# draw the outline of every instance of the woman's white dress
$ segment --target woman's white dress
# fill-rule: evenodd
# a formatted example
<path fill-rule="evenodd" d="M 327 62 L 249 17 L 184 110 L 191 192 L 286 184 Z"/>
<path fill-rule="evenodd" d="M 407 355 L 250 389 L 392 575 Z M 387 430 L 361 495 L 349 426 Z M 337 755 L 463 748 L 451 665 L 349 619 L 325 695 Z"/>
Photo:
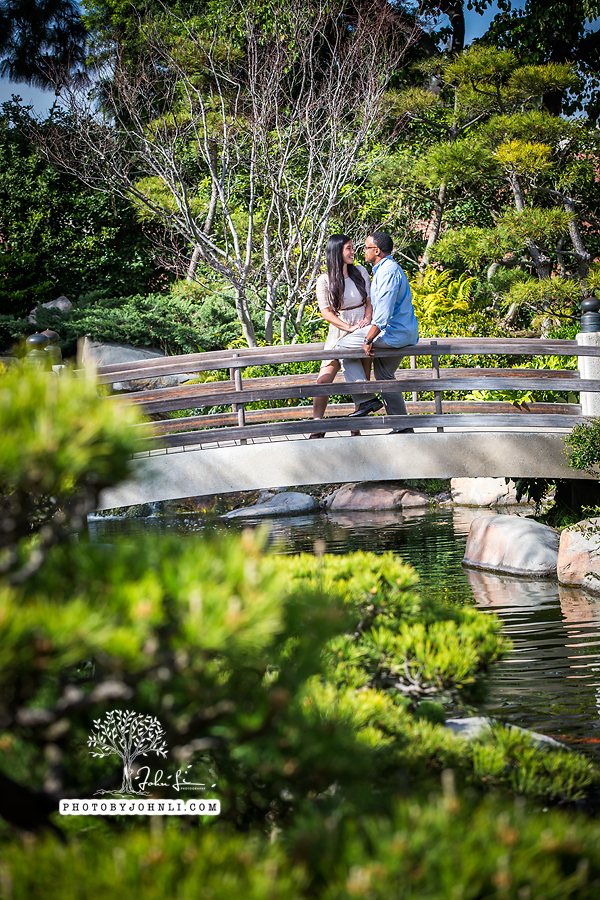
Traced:
<path fill-rule="evenodd" d="M 357 287 L 350 278 L 346 278 L 342 306 L 337 314 L 342 321 L 349 325 L 355 325 L 365 317 L 366 305 Z M 319 310 L 325 310 L 330 307 L 328 278 L 327 274 L 321 274 L 317 280 L 316 285 L 316 293 Z M 324 345 L 325 349 L 334 349 L 338 341 L 347 333 L 330 322 L 327 338 Z M 367 296 L 370 297 L 371 285 L 369 274 L 363 266 L 357 265 L 364 279 Z M 320 364 L 324 367 L 332 360 L 325 360 Z"/>

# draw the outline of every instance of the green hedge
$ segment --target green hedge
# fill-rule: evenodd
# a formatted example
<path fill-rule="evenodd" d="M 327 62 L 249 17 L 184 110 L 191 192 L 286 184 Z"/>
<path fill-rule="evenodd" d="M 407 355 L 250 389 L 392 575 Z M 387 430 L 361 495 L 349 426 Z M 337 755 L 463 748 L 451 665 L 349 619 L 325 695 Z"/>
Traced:
<path fill-rule="evenodd" d="M 156 293 L 122 298 L 102 298 L 92 297 L 74 302 L 72 310 L 64 314 L 45 309 L 38 309 L 36 326 L 32 325 L 26 318 L 18 319 L 8 315 L 0 316 L 0 340 L 8 344 L 13 340 L 27 336 L 37 329 L 51 328 L 57 332 L 64 357 L 75 356 L 78 338 L 87 335 L 95 341 L 126 344 L 143 347 L 156 347 L 169 354 L 191 353 L 221 349 L 239 335 L 239 326 L 233 304 L 225 298 L 209 298 L 200 301 L 167 293 Z"/>

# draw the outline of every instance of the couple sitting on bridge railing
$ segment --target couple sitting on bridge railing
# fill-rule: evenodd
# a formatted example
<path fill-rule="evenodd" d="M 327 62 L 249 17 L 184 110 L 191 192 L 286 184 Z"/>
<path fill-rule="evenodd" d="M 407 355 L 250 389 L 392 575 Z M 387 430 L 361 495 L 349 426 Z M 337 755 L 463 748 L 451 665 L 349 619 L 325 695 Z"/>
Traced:
<path fill-rule="evenodd" d="M 418 324 L 413 307 L 411 291 L 406 274 L 391 256 L 393 245 L 391 236 L 384 232 L 375 232 L 367 237 L 364 247 L 365 261 L 374 267 L 372 284 L 365 268 L 353 264 L 354 250 L 351 238 L 340 234 L 332 235 L 327 242 L 326 251 L 327 273 L 319 277 L 316 288 L 319 307 L 322 315 L 330 324 L 325 347 L 335 349 L 338 359 L 323 360 L 317 384 L 333 382 L 341 364 L 346 381 L 351 384 L 370 380 L 371 358 L 373 356 L 376 380 L 393 380 L 402 357 L 394 354 L 374 357 L 374 349 L 392 351 L 418 342 Z M 388 415 L 407 415 L 403 394 L 399 391 L 386 394 L 383 403 L 375 394 L 361 393 L 352 397 L 357 407 L 349 416 L 365 416 L 380 409 L 385 404 Z M 328 397 L 316 397 L 313 402 L 313 415 L 316 420 L 324 418 Z M 365 360 L 343 358 L 343 351 L 362 348 L 365 354 Z M 309 438 L 324 438 L 324 432 L 315 432 Z M 392 433 L 412 432 L 411 428 L 395 429 Z M 359 435 L 360 431 L 352 431 L 351 435 Z"/>

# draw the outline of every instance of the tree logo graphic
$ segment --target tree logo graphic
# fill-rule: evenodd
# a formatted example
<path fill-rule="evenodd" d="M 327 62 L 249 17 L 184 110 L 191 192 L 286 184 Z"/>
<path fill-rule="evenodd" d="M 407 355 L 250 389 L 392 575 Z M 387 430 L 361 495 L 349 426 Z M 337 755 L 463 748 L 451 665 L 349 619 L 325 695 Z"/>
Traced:
<path fill-rule="evenodd" d="M 157 718 L 129 711 L 113 710 L 102 719 L 94 720 L 92 733 L 88 739 L 88 746 L 93 756 L 103 757 L 115 754 L 121 757 L 123 764 L 123 778 L 121 788 L 117 791 L 98 791 L 95 793 L 115 793 L 148 796 L 147 792 L 135 790 L 132 784 L 133 764 L 138 757 L 154 753 L 166 758 L 167 753 L 163 727 Z"/>

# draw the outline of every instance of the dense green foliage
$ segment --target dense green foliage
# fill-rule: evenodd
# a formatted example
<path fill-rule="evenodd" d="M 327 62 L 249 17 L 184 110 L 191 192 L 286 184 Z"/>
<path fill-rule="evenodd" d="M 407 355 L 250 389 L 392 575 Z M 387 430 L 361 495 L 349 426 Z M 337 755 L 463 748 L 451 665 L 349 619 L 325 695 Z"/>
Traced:
<path fill-rule="evenodd" d="M 76 378 L 67 372 L 61 376 L 26 372 L 14 364 L 7 373 L 0 364 L 0 514 L 2 525 L 0 536 L 0 572 L 17 582 L 26 579 L 42 565 L 48 548 L 67 538 L 72 531 L 81 529 L 85 515 L 96 507 L 100 490 L 128 476 L 137 435 L 126 425 L 140 422 L 132 407 L 122 408 L 98 401 L 95 381 L 89 377 Z"/>
<path fill-rule="evenodd" d="M 580 113 L 583 109 L 592 122 L 598 119 L 600 112 L 600 96 L 598 92 L 598 74 L 597 31 L 589 26 L 600 16 L 600 6 L 596 0 L 527 0 L 523 8 L 506 11 L 497 16 L 488 30 L 485 40 L 493 45 L 514 50 L 522 60 L 528 63 L 563 62 L 574 62 L 586 89 L 566 95 L 558 92 L 545 98 L 555 112 Z"/>
<path fill-rule="evenodd" d="M 522 802 L 507 806 L 494 799 L 480 804 L 456 797 L 447 778 L 445 792 L 439 790 L 429 803 L 407 802 L 398 805 L 389 819 L 371 818 L 358 822 L 331 819 L 324 823 L 306 822 L 297 831 L 286 855 L 279 839 L 275 844 L 262 836 L 251 839 L 212 828 L 187 828 L 173 822 L 151 833 L 141 828 L 117 835 L 103 833 L 94 820 L 86 820 L 87 834 L 64 847 L 53 838 L 26 845 L 13 844 L 7 850 L 3 867 L 3 884 L 11 884 L 12 896 L 27 899 L 42 895 L 49 900 L 87 900 L 110 892 L 160 900 L 173 897 L 189 900 L 203 895 L 219 900 L 227 900 L 237 894 L 251 900 L 293 900 L 307 895 L 322 900 L 348 900 L 364 896 L 377 900 L 448 900 L 449 896 L 471 900 L 522 900 L 526 897 L 553 900 L 596 900 L 600 886 L 600 839 L 597 824 L 554 812 L 534 813 Z"/>
<path fill-rule="evenodd" d="M 594 470 L 593 474 L 597 474 L 597 467 L 600 462 L 600 418 L 591 418 L 586 422 L 574 427 L 564 440 L 569 456 L 569 463 L 573 468 L 587 471 Z"/>
<path fill-rule="evenodd" d="M 66 527 L 36 566 L 8 570 L 0 588 L 0 816 L 28 831 L 47 826 L 67 832 L 70 843 L 59 849 L 52 838 L 30 840 L 25 849 L 5 824 L 0 830 L 3 853 L 1 891 L 32 898 L 44 883 L 49 897 L 97 896 L 98 887 L 129 888 L 157 898 L 197 895 L 198 887 L 224 899 L 237 890 L 250 897 L 348 897 L 368 891 L 373 897 L 412 896 L 446 897 L 449 883 L 464 885 L 463 896 L 515 896 L 527 886 L 558 898 L 570 884 L 573 897 L 588 897 L 597 879 L 597 829 L 593 825 L 483 797 L 490 788 L 554 802 L 585 798 L 600 779 L 600 771 L 585 757 L 562 749 L 533 747 L 527 734 L 497 725 L 469 743 L 442 726 L 447 702 L 472 702 L 483 695 L 487 671 L 508 646 L 494 616 L 420 595 L 416 574 L 393 555 L 267 557 L 253 536 L 131 539 L 108 546 L 69 541 Z M 24 559 L 62 518 L 73 492 L 91 483 L 98 488 L 121 476 L 133 438 L 117 402 L 95 396 L 91 382 L 24 372 L 0 376 L 0 431 L 6 435 L 3 503 L 20 493 L 35 498 L 19 516 L 30 528 L 18 541 L 17 556 Z M 59 796 L 91 796 L 97 790 L 119 794 L 122 769 L 117 756 L 92 757 L 86 743 L 95 721 L 115 708 L 157 717 L 164 728 L 169 757 L 160 768 L 190 767 L 222 803 L 222 815 L 208 822 L 167 821 L 147 827 L 136 819 L 60 817 L 55 812 Z M 49 519 L 38 529 L 37 509 L 50 491 L 57 501 Z"/>
<path fill-rule="evenodd" d="M 464 4 L 449 1 L 442 7 L 451 19 L 452 52 L 441 55 L 426 38 L 403 59 L 386 102 L 387 122 L 354 169 L 328 212 L 332 229 L 365 231 L 383 225 L 393 232 L 410 273 L 437 258 L 451 275 L 433 276 L 430 271 L 415 289 L 423 328 L 442 329 L 449 311 L 478 314 L 480 296 L 507 327 L 545 332 L 576 315 L 581 294 L 598 288 L 598 271 L 589 265 L 598 251 L 597 134 L 582 120 L 567 120 L 554 114 L 553 95 L 578 94 L 577 76 L 550 29 L 552 15 L 567 23 L 560 36 L 561 47 L 588 44 L 582 16 L 596 16 L 596 4 L 579 4 L 566 16 L 566 4 L 552 3 L 552 13 L 531 0 L 524 11 L 513 13 L 505 2 L 487 41 L 463 50 L 460 35 Z M 103 161 L 94 170 L 88 151 L 69 164 L 71 175 L 60 175 L 40 159 L 14 125 L 38 139 L 58 166 L 67 166 L 67 134 L 101 144 L 108 135 L 89 131 L 86 117 L 60 120 L 54 129 L 34 128 L 22 110 L 7 104 L 2 135 L 3 175 L 0 179 L 0 216 L 4 241 L 0 259 L 4 296 L 0 311 L 19 319 L 38 303 L 65 292 L 71 299 L 94 296 L 99 310 L 94 322 L 90 302 L 84 301 L 60 334 L 69 354 L 83 329 L 96 338 L 149 344 L 143 333 L 172 350 L 215 349 L 237 339 L 232 312 L 238 315 L 246 340 L 272 342 L 278 316 L 282 340 L 315 331 L 301 305 L 313 291 L 310 273 L 319 253 L 312 244 L 317 213 L 303 214 L 301 252 L 285 248 L 285 235 L 265 230 L 272 191 L 269 172 L 255 169 L 256 185 L 239 176 L 254 140 L 250 118 L 236 118 L 241 130 L 227 149 L 236 167 L 221 174 L 230 191 L 216 220 L 210 211 L 219 175 L 210 171 L 211 155 L 220 144 L 222 128 L 210 112 L 206 141 L 215 143 L 205 159 L 192 111 L 185 111 L 165 85 L 160 107 L 139 111 L 141 124 L 155 117 L 153 147 L 178 166 L 176 177 L 143 176 L 145 150 L 138 153 L 140 172 L 130 186 L 128 163 L 136 110 L 118 114 L 120 135 L 111 157 L 111 176 Z M 140 30 L 137 16 L 121 4 L 101 1 L 85 7 L 96 59 L 106 61 L 118 46 L 124 76 L 131 77 L 148 41 L 198 96 L 208 111 L 219 82 L 215 71 L 239 66 L 248 48 L 247 23 L 228 0 L 191 7 L 183 2 L 169 8 L 176 17 L 168 29 L 151 6 L 146 30 Z M 153 312 L 157 293 L 165 286 L 152 275 L 150 237 L 163 261 L 182 274 L 188 266 L 203 284 L 203 310 L 186 310 L 166 300 Z M 191 59 L 174 57 L 173 42 L 192 43 L 208 33 L 218 35 L 216 69 L 197 80 Z M 296 27 L 294 16 L 279 19 L 267 3 L 253 10 L 264 36 L 256 52 L 265 53 L 273 33 Z M 540 25 L 528 33 L 538 49 L 526 59 L 515 42 L 525 26 L 535 20 Z M 203 244 L 174 222 L 179 208 L 207 234 Z M 258 156 L 275 160 L 282 151 L 275 127 Z M 28 330 L 24 321 L 0 321 L 5 341 Z M 430 279 L 458 279 L 461 293 L 455 298 Z M 303 158 L 281 159 L 301 181 L 306 174 Z M 391 31 L 411 19 L 411 11 L 397 7 Z M 286 216 L 302 202 L 300 186 L 285 202 Z M 252 251 L 245 263 L 233 246 L 249 239 Z M 213 240 L 224 244 L 221 262 L 208 251 Z M 99 193 L 77 185 L 77 175 L 97 185 Z M 135 211 L 122 198 L 133 188 Z M 286 68 L 292 83 L 298 56 Z M 193 267 L 190 261 L 193 247 L 202 249 Z M 282 246 L 263 246 L 265 235 Z M 193 10 L 191 31 L 182 24 Z M 416 55 L 421 61 L 411 69 L 406 63 Z M 478 13 L 490 4 L 475 2 Z"/>
<path fill-rule="evenodd" d="M 129 203 L 89 190 L 77 179 L 59 173 L 45 162 L 17 128 L 23 116 L 18 107 L 4 103 L 0 120 L 0 314 L 21 317 L 28 314 L 37 304 L 54 300 L 61 294 L 73 299 L 97 290 L 106 298 L 166 287 L 168 277 L 155 268 L 150 255 L 151 246 Z"/>
<path fill-rule="evenodd" d="M 205 296 L 200 298 L 179 293 L 163 292 L 117 298 L 99 298 L 94 295 L 84 297 L 73 304 L 73 309 L 64 314 L 53 310 L 38 309 L 36 326 L 39 330 L 50 328 L 58 333 L 64 357 L 75 356 L 78 338 L 87 335 L 93 340 L 111 343 L 122 343 L 143 347 L 156 347 L 170 354 L 193 353 L 221 349 L 237 337 L 240 331 L 233 305 L 226 297 Z M 34 328 L 26 318 L 17 319 L 11 316 L 0 316 L 0 331 L 6 342 L 31 334 Z"/>

